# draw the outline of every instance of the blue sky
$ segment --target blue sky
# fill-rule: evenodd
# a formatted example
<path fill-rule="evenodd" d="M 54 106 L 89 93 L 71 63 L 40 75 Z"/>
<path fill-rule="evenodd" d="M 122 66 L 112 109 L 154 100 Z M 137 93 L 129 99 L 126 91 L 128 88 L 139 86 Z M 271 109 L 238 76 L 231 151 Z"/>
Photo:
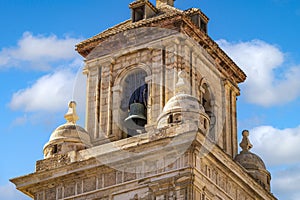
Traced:
<path fill-rule="evenodd" d="M 0 104 L 0 133 L 1 137 L 0 154 L 0 199 L 6 200 L 17 199 L 25 200 L 29 199 L 15 190 L 7 179 L 34 172 L 35 161 L 43 158 L 42 150 L 51 133 L 56 127 L 64 122 L 63 116 L 67 109 L 67 103 L 72 97 L 81 102 L 83 98 L 81 90 L 73 92 L 74 84 L 79 83 L 76 88 L 80 87 L 82 76 L 80 75 L 81 59 L 74 50 L 75 44 L 129 18 L 131 13 L 128 7 L 130 0 L 114 1 L 84 0 L 65 1 L 59 0 L 0 0 L 0 89 L 1 93 Z M 211 0 L 177 0 L 174 5 L 182 10 L 192 7 L 200 8 L 210 19 L 208 30 L 209 34 L 241 67 L 248 75 L 247 81 L 241 85 L 241 95 L 238 100 L 238 122 L 239 134 L 244 129 L 250 129 L 251 139 L 254 146 L 253 151 L 262 157 L 272 174 L 272 191 L 279 199 L 292 200 L 300 200 L 300 157 L 298 153 L 300 149 L 300 119 L 299 115 L 300 107 L 300 56 L 299 52 L 300 18 L 300 2 L 296 0 L 257 0 L 249 1 L 233 0 L 229 1 Z M 84 125 L 84 118 L 79 122 Z M 84 111 L 79 110 L 82 116 Z"/>

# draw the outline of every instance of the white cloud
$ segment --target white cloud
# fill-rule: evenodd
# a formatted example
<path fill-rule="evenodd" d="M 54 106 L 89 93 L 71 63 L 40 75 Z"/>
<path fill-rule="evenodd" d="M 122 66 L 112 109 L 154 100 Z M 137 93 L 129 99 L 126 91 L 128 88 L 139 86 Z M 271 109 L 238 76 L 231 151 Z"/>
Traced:
<path fill-rule="evenodd" d="M 253 40 L 248 42 L 232 43 L 225 40 L 219 40 L 218 43 L 246 73 L 248 77 L 243 88 L 243 93 L 245 96 L 247 101 L 253 103 L 264 106 L 269 106 L 283 104 L 291 101 L 297 98 L 300 94 L 300 67 L 291 67 L 284 69 L 282 69 L 284 62 L 284 53 L 280 51 L 277 47 L 260 40 Z M 281 69 L 281 73 L 278 73 Z M 289 91 L 288 94 L 285 92 Z"/>
<path fill-rule="evenodd" d="M 272 190 L 277 198 L 281 199 L 290 200 L 296 200 L 300 199 L 300 185 L 298 184 L 300 181 L 300 159 L 299 155 L 300 149 L 300 126 L 294 128 L 280 129 L 275 128 L 271 126 L 260 126 L 250 130 L 250 140 L 253 145 L 253 149 L 251 151 L 255 153 L 261 157 L 266 164 L 268 170 L 271 171 L 272 181 L 271 179 Z"/>
<path fill-rule="evenodd" d="M 300 166 L 295 166 L 297 167 L 290 167 L 286 169 L 282 170 L 275 171 L 272 175 L 273 178 L 272 183 L 273 191 L 276 192 L 276 196 L 280 199 L 291 200 L 299 200 L 300 198 L 300 183 L 299 185 L 300 180 L 300 176 L 299 169 L 300 171 Z"/>
<path fill-rule="evenodd" d="M 0 184 L 0 199 L 3 200 L 17 200 L 15 199 L 22 200 L 28 200 L 32 199 L 28 197 L 17 190 L 13 184 L 9 183 L 7 185 L 3 185 L 1 186 Z"/>
<path fill-rule="evenodd" d="M 48 74 L 40 78 L 31 86 L 25 89 L 17 91 L 18 92 L 14 93 L 12 99 L 10 103 L 10 107 L 15 110 L 22 110 L 27 112 L 38 111 L 44 111 L 53 112 L 58 111 L 66 107 L 67 103 L 72 97 L 74 81 L 76 76 L 74 73 L 69 70 L 61 70 L 50 74 Z"/>
<path fill-rule="evenodd" d="M 60 38 L 54 35 L 47 36 L 39 35 L 34 35 L 28 32 L 26 32 L 15 47 L 0 49 L 0 68 L 11 67 L 21 67 L 25 69 L 50 70 L 51 72 L 41 77 L 28 87 L 19 90 L 14 93 L 9 104 L 10 108 L 14 110 L 18 110 L 33 113 L 16 118 L 12 124 L 12 125 L 16 126 L 24 124 L 28 122 L 34 123 L 39 119 L 35 116 L 45 116 L 46 112 L 55 113 L 66 111 L 68 102 L 71 100 L 79 101 L 78 106 L 81 115 L 84 111 L 85 95 L 85 91 L 82 89 L 85 84 L 85 79 L 81 68 L 83 63 L 81 58 L 75 50 L 75 44 L 81 41 L 81 39 L 68 37 Z"/>
<path fill-rule="evenodd" d="M 14 93 L 11 100 L 9 104 L 10 108 L 14 110 L 20 110 L 26 112 L 35 112 L 32 114 L 26 114 L 22 116 L 15 119 L 12 125 L 16 126 L 26 124 L 24 123 L 30 122 L 34 124 L 37 120 L 40 122 L 44 120 L 49 121 L 53 120 L 50 116 L 46 119 L 41 119 L 40 115 L 41 116 L 45 116 L 45 113 L 51 113 L 66 112 L 67 110 L 68 102 L 71 100 L 75 100 L 77 103 L 77 111 L 80 118 L 79 124 L 84 124 L 85 111 L 86 95 L 86 76 L 82 74 L 81 69 L 79 69 L 77 74 L 70 70 L 60 70 L 43 76 L 30 86 L 24 89 L 18 91 Z M 60 119 L 64 119 L 61 115 Z"/>
<path fill-rule="evenodd" d="M 300 126 L 295 128 L 282 129 L 277 129 L 271 126 L 260 126 L 255 128 L 250 131 L 250 139 L 254 146 L 252 151 L 257 153 L 266 161 L 267 165 L 272 166 L 279 166 L 284 165 L 295 164 L 300 163 L 300 159 L 299 155 L 300 149 Z"/>
<path fill-rule="evenodd" d="M 25 32 L 22 37 L 18 42 L 17 47 L 3 48 L 0 52 L 0 68 L 17 67 L 24 67 L 25 63 L 30 65 L 28 67 L 41 70 L 49 69 L 51 64 L 56 63 L 59 61 L 69 61 L 74 59 L 79 56 L 75 50 L 75 44 L 82 40 L 78 38 L 73 38 L 67 37 L 60 39 L 56 35 L 52 35 L 48 36 L 40 35 L 35 36 L 28 32 Z"/>

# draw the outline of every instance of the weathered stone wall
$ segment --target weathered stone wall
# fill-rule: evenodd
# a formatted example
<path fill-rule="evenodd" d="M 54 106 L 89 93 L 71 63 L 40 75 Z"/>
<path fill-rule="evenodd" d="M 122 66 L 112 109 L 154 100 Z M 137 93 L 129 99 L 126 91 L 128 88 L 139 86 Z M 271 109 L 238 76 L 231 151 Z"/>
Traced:
<path fill-rule="evenodd" d="M 226 80 L 223 74 L 218 71 L 215 61 L 205 50 L 190 40 L 182 37 L 182 35 L 174 35 L 166 39 L 155 41 L 156 34 L 151 37 L 152 43 L 146 46 L 130 46 L 126 49 L 126 44 L 120 49 L 115 49 L 108 55 L 88 61 L 85 70 L 88 76 L 87 119 L 87 130 L 91 135 L 94 145 L 98 145 L 104 143 L 124 138 L 124 130 L 121 124 L 124 119 L 125 111 L 120 112 L 120 106 L 122 99 L 123 81 L 128 73 L 135 69 L 142 69 L 147 73 L 146 82 L 149 88 L 149 94 L 147 114 L 147 126 L 149 130 L 157 125 L 157 119 L 167 101 L 175 95 L 178 71 L 185 70 L 189 85 L 191 86 L 190 93 L 198 98 L 202 103 L 204 89 L 202 88 L 203 84 L 207 84 L 210 95 L 209 105 L 211 114 L 214 119 L 210 129 L 211 138 L 232 157 L 236 155 L 237 151 L 236 116 L 236 97 L 239 92 L 232 82 Z M 101 51 L 95 48 L 95 52 L 101 52 Z"/>
<path fill-rule="evenodd" d="M 105 199 L 109 200 L 142 199 L 146 200 L 151 199 L 182 199 L 197 200 L 201 199 L 210 200 L 220 199 L 225 200 L 245 200 L 268 199 L 275 199 L 269 194 L 249 176 L 241 175 L 232 172 L 228 167 L 228 163 L 237 169 L 241 170 L 239 166 L 232 161 L 228 160 L 224 163 L 217 159 L 211 154 L 203 155 L 198 145 L 194 148 L 191 148 L 183 155 L 174 162 L 164 166 L 167 161 L 168 156 L 161 158 L 158 154 L 156 162 L 151 163 L 155 165 L 154 171 L 149 171 L 145 168 L 151 166 L 151 164 L 137 159 L 136 162 L 142 162 L 135 168 L 120 170 L 101 165 L 85 169 L 86 167 L 91 166 L 87 161 L 84 166 L 79 162 L 71 165 L 79 165 L 81 170 L 73 174 L 69 172 L 65 176 L 57 177 L 51 181 L 41 184 L 35 196 L 35 200 L 78 199 Z M 222 159 L 231 159 L 227 157 Z"/>
<path fill-rule="evenodd" d="M 136 195 L 141 199 L 150 199 L 155 196 L 159 199 L 166 199 L 165 197 L 170 195 L 176 197 L 182 196 L 186 193 L 179 192 L 183 189 L 178 190 L 173 187 L 174 180 L 189 173 L 188 167 L 188 154 L 185 154 L 174 163 L 164 167 L 164 163 L 157 161 L 154 165 L 162 165 L 161 167 L 157 166 L 155 167 L 156 171 L 148 171 L 145 169 L 139 169 L 138 167 L 129 171 L 121 171 L 105 166 L 101 166 L 88 170 L 77 173 L 75 178 L 71 175 L 57 178 L 54 182 L 49 182 L 41 188 L 39 190 L 35 195 L 35 200 L 45 200 L 68 199 L 92 199 L 96 198 L 101 199 L 134 199 Z M 141 163 L 141 166 L 148 167 L 148 165 Z M 178 169 L 182 170 L 182 174 L 177 172 Z"/>

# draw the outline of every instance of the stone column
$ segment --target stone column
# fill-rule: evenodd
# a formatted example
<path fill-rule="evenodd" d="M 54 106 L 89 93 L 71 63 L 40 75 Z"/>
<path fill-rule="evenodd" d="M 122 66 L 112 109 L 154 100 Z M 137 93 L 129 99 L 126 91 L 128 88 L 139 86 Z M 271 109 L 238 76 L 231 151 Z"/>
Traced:
<path fill-rule="evenodd" d="M 113 81 L 113 67 L 115 63 L 115 60 L 113 59 L 112 58 L 111 63 L 109 68 L 108 83 L 108 99 L 107 120 L 107 129 L 106 136 L 109 137 L 113 134 L 112 131 L 112 109 L 113 97 L 112 93 Z"/>
<path fill-rule="evenodd" d="M 224 134 L 224 149 L 227 154 L 231 156 L 232 156 L 232 141 L 231 143 L 232 137 L 232 124 L 231 120 L 232 120 L 231 95 L 231 83 L 227 80 L 226 79 L 224 83 L 225 91 L 225 113 Z"/>
<path fill-rule="evenodd" d="M 226 111 L 225 130 L 225 143 L 224 148 L 227 154 L 228 154 L 233 157 L 237 154 L 238 149 L 237 144 L 237 125 L 236 98 L 239 94 L 239 89 L 229 81 L 227 80 L 226 79 L 224 83 L 225 87 L 225 107 Z"/>
<path fill-rule="evenodd" d="M 160 113 L 161 113 L 163 109 L 166 102 L 166 58 L 167 54 L 165 46 L 163 46 L 161 50 L 161 60 L 160 65 L 161 63 L 160 72 Z"/>
<path fill-rule="evenodd" d="M 145 78 L 145 82 L 148 86 L 148 94 L 147 111 L 147 124 L 150 125 L 156 123 L 156 119 L 153 119 L 151 108 L 152 102 L 153 101 L 152 96 L 152 76 L 148 76 Z"/>
<path fill-rule="evenodd" d="M 102 91 L 101 87 L 102 83 L 102 66 L 99 66 L 98 69 L 98 77 L 96 93 L 96 112 L 95 129 L 95 139 L 97 139 L 99 138 L 101 133 L 100 128 L 101 120 L 102 106 L 101 108 L 102 100 Z"/>
<path fill-rule="evenodd" d="M 154 49 L 152 52 L 151 57 L 152 55 L 152 84 L 150 89 L 151 91 L 151 103 L 152 101 L 151 108 L 151 118 L 153 119 L 157 119 L 162 110 L 161 103 L 161 67 L 162 69 L 161 62 L 162 64 L 161 57 L 161 51 L 157 49 Z"/>
<path fill-rule="evenodd" d="M 120 115 L 120 110 L 121 110 L 120 106 L 122 99 L 122 86 L 120 85 L 115 85 L 112 89 L 113 93 L 112 91 L 113 98 L 112 96 L 112 131 L 117 140 L 120 139 L 122 139 L 122 135 L 123 123 Z"/>
<path fill-rule="evenodd" d="M 237 129 L 237 104 L 236 106 L 237 100 L 237 96 L 241 95 L 240 94 L 239 89 L 235 87 L 232 87 L 232 94 L 231 98 L 232 102 L 231 101 L 232 113 L 232 132 L 232 154 L 234 158 L 236 156 L 238 152 Z"/>
<path fill-rule="evenodd" d="M 98 80 L 97 68 L 96 68 L 94 63 L 88 63 L 86 67 L 85 73 L 87 74 L 87 100 L 86 105 L 87 103 L 86 118 L 86 128 L 91 137 L 92 141 L 94 139 L 95 135 L 95 127 L 96 101 L 96 93 L 97 87 L 96 87 Z"/>

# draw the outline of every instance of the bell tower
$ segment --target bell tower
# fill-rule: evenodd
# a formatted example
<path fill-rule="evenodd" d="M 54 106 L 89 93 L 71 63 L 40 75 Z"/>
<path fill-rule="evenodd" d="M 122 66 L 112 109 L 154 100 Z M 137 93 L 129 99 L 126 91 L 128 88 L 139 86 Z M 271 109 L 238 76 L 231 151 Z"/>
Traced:
<path fill-rule="evenodd" d="M 76 124 L 77 116 L 74 102 L 69 103 L 69 109 L 65 117 L 67 122 L 55 129 L 44 149 L 44 160 L 37 161 L 34 173 L 11 180 L 19 190 L 36 200 L 70 199 L 119 200 L 181 199 L 192 200 L 239 200 L 260 199 L 277 200 L 270 192 L 271 176 L 260 157 L 249 151 L 251 147 L 248 130 L 243 132 L 242 151 L 238 155 L 237 128 L 237 111 L 236 100 L 240 93 L 239 84 L 245 81 L 246 75 L 208 35 L 207 26 L 209 19 L 200 9 L 194 8 L 184 10 L 174 9 L 174 0 L 156 0 L 156 7 L 148 0 L 137 0 L 128 5 L 132 12 L 131 18 L 92 37 L 77 44 L 76 50 L 86 60 L 83 72 L 87 77 L 86 112 L 85 129 Z"/>

